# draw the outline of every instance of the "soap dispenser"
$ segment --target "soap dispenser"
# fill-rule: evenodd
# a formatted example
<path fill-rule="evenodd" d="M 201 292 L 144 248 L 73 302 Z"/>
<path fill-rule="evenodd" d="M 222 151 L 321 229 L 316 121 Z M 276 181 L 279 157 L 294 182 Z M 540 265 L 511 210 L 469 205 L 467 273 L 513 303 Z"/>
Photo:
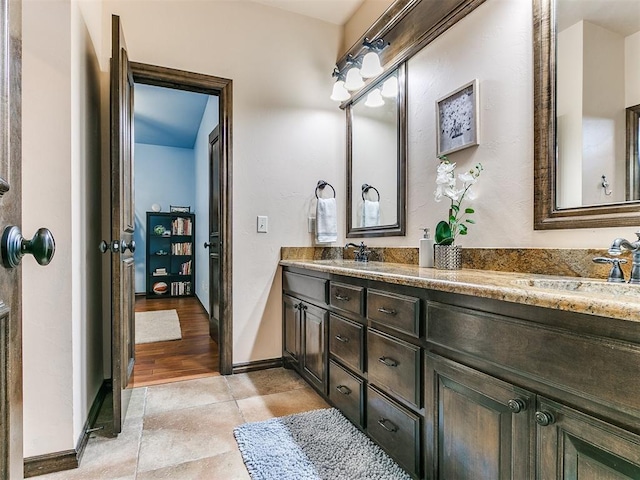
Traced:
<path fill-rule="evenodd" d="M 422 230 L 424 230 L 424 236 L 420 239 L 419 246 L 419 267 L 434 267 L 434 241 L 430 234 L 430 229 L 427 227 L 423 227 Z"/>

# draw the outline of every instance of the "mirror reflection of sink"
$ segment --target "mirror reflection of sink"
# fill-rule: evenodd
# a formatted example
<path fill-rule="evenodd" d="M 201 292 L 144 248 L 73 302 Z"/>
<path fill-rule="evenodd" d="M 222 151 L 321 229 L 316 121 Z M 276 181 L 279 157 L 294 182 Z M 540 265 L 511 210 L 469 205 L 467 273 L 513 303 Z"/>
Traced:
<path fill-rule="evenodd" d="M 520 287 L 529 287 L 547 289 L 585 293 L 596 293 L 615 296 L 627 295 L 640 297 L 640 285 L 624 283 L 610 283 L 605 281 L 577 279 L 520 279 L 513 282 Z"/>

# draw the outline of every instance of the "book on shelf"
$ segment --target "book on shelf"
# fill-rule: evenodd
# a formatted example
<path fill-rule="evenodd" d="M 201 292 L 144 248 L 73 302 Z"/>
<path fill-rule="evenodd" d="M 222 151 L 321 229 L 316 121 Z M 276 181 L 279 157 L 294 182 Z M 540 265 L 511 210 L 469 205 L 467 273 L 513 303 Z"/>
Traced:
<path fill-rule="evenodd" d="M 191 255 L 192 253 L 192 243 L 190 242 L 185 242 L 181 243 L 172 243 L 171 247 L 173 256 L 174 255 Z"/>
<path fill-rule="evenodd" d="M 172 220 L 172 235 L 192 235 L 192 222 L 190 218 L 178 217 Z"/>
<path fill-rule="evenodd" d="M 171 282 L 171 295 L 177 296 L 180 295 L 191 295 L 191 282 Z"/>
<path fill-rule="evenodd" d="M 166 268 L 167 267 L 157 267 L 152 273 L 153 276 L 165 276 L 168 274 Z"/>
<path fill-rule="evenodd" d="M 180 270 L 180 274 L 183 275 L 190 275 L 192 272 L 192 262 L 190 259 L 189 261 L 181 264 Z"/>

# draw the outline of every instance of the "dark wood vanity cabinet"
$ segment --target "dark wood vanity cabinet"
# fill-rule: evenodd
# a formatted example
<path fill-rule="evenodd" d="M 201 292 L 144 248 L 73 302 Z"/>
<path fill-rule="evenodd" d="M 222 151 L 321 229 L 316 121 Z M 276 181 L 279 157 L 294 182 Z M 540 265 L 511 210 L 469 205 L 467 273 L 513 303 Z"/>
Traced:
<path fill-rule="evenodd" d="M 284 269 L 284 358 L 356 425 L 366 433 L 414 478 L 450 480 L 482 479 L 545 480 L 640 479 L 640 332 L 637 324 L 578 313 L 519 304 L 296 269 Z"/>

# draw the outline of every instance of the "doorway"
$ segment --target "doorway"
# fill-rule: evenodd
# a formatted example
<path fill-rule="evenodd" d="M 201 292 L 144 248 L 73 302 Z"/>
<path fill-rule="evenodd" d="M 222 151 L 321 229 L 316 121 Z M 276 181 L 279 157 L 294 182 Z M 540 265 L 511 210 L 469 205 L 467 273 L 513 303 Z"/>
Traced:
<path fill-rule="evenodd" d="M 139 91 L 142 97 L 154 90 L 162 90 L 182 105 L 194 101 L 196 116 L 200 113 L 198 138 L 202 137 L 204 148 L 193 146 L 192 181 L 179 186 L 186 169 L 164 172 L 165 181 L 158 183 L 142 182 L 151 195 L 145 195 L 143 205 L 136 205 L 136 221 L 137 243 L 141 248 L 136 254 L 141 261 L 136 261 L 136 311 L 176 310 L 180 321 L 183 339 L 174 341 L 136 345 L 136 364 L 129 387 L 138 386 L 210 375 L 231 373 L 231 272 L 224 265 L 231 265 L 231 198 L 230 193 L 231 159 L 231 80 L 137 63 L 130 63 L 135 87 L 134 101 Z M 186 282 L 167 281 L 168 294 L 155 295 L 150 285 L 157 283 L 145 265 L 149 259 L 144 236 L 148 234 L 149 224 L 146 217 L 157 211 L 171 216 L 175 206 L 189 213 L 193 221 L 193 239 L 189 239 L 193 253 L 193 276 Z M 217 198 L 220 221 L 220 243 L 225 246 L 219 251 L 221 269 L 211 272 L 207 245 L 211 232 L 209 199 L 214 191 L 220 192 Z M 210 172 L 210 150 L 209 137 L 214 127 L 219 133 L 219 171 Z M 149 147 L 151 140 L 145 139 L 145 146 L 136 151 L 136 160 L 149 161 L 145 156 L 162 157 L 162 148 Z M 213 318 L 219 325 L 215 342 L 210 335 L 210 326 Z M 189 291 L 174 292 L 170 289 L 178 282 Z M 186 152 L 183 145 L 167 146 L 166 152 L 173 148 Z M 180 118 L 177 127 L 180 131 L 188 118 Z M 140 125 L 136 122 L 134 136 L 137 143 Z M 165 139 L 170 136 L 169 132 L 159 132 Z M 198 198 L 188 196 L 198 189 Z M 149 366 L 155 363 L 156 375 Z M 201 182 L 197 189 L 193 182 Z M 215 313 L 210 305 L 217 305 Z M 165 185 L 173 180 L 174 185 Z M 172 195 L 166 195 L 168 189 Z"/>

